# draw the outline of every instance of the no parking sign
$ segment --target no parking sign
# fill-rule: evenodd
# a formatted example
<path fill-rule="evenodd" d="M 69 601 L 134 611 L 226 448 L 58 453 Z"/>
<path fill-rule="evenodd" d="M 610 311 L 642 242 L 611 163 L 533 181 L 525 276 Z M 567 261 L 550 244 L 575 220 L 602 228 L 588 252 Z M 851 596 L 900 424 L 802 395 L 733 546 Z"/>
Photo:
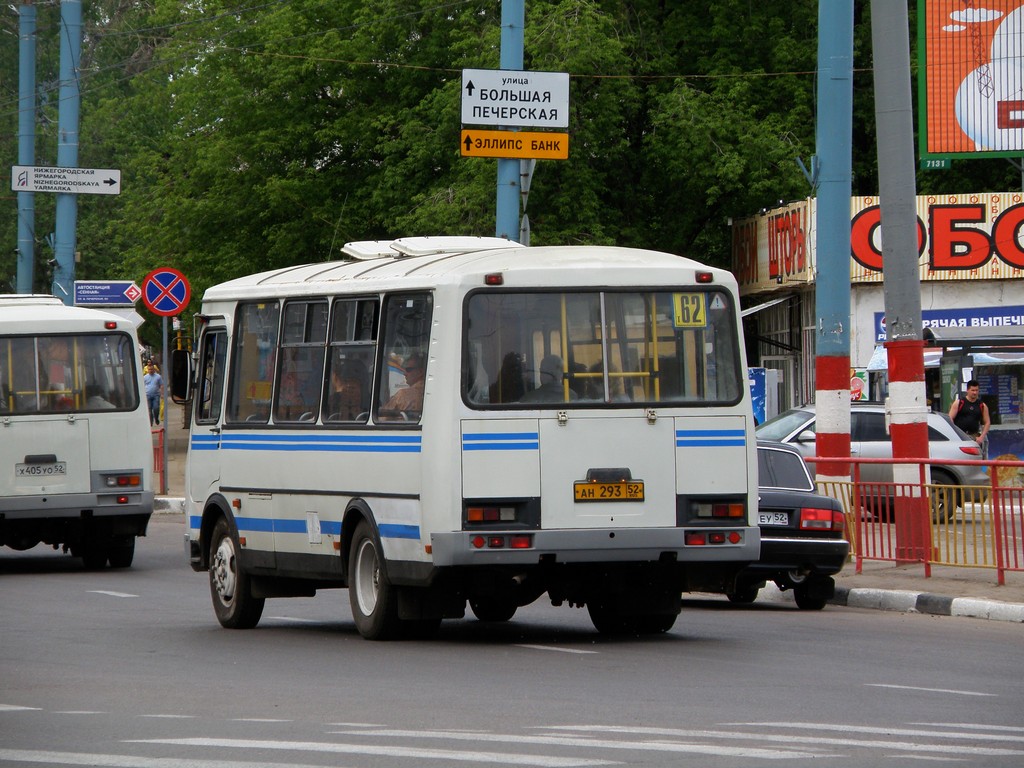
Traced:
<path fill-rule="evenodd" d="M 168 267 L 163 267 L 151 271 L 143 281 L 142 290 L 143 294 L 142 299 L 145 306 L 155 314 L 167 317 L 180 314 L 188 304 L 190 299 L 190 286 L 184 275 L 178 270 Z"/>

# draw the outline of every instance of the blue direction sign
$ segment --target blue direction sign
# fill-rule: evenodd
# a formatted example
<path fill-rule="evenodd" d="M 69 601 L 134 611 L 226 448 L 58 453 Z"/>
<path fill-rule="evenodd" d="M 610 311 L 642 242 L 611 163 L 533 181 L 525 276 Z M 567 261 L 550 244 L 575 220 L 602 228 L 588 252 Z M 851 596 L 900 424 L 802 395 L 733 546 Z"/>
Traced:
<path fill-rule="evenodd" d="M 184 275 L 178 270 L 168 267 L 164 267 L 151 271 L 144 280 L 142 288 L 144 305 L 155 314 L 162 316 L 172 316 L 180 314 L 190 301 L 190 286 Z"/>
<path fill-rule="evenodd" d="M 74 281 L 74 305 L 79 306 L 133 306 L 142 294 L 141 288 L 130 280 L 123 280 L 119 281 Z"/>

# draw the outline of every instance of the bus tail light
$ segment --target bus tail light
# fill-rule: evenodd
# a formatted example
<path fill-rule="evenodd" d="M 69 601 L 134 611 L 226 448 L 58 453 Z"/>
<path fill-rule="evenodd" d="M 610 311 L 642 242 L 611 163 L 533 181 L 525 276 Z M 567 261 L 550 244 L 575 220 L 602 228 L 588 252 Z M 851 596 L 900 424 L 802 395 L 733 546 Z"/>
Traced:
<path fill-rule="evenodd" d="M 106 475 L 104 481 L 107 487 L 131 487 L 133 488 L 141 486 L 141 475 L 137 474 L 124 474 L 122 475 Z"/>
<path fill-rule="evenodd" d="M 467 523 L 481 523 L 512 522 L 516 520 L 515 507 L 483 506 L 471 506 L 466 509 Z"/>
<path fill-rule="evenodd" d="M 696 505 L 697 518 L 713 518 L 744 519 L 746 515 L 746 506 L 741 502 L 701 502 Z"/>
<path fill-rule="evenodd" d="M 492 534 L 490 535 L 478 535 L 471 537 L 470 542 L 471 546 L 476 549 L 529 549 L 533 547 L 533 534 Z"/>
<path fill-rule="evenodd" d="M 743 534 L 739 531 L 711 531 L 691 530 L 684 533 L 684 542 L 686 546 L 696 546 L 719 545 L 729 544 L 736 545 L 743 543 Z"/>

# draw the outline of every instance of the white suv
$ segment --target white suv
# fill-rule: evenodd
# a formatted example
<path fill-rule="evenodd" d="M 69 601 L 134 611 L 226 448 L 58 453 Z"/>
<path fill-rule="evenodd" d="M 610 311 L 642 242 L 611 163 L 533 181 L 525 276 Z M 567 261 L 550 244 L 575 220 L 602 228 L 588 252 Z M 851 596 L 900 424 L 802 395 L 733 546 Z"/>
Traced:
<path fill-rule="evenodd" d="M 887 429 L 884 404 L 876 402 L 851 403 L 851 456 L 865 458 L 892 458 L 892 442 Z M 816 417 L 814 404 L 787 411 L 757 427 L 756 432 L 758 439 L 776 441 L 791 444 L 805 457 L 816 456 Z M 983 458 L 980 448 L 968 435 L 954 425 L 945 413 L 927 412 L 930 459 L 966 460 Z M 932 464 L 931 475 L 933 485 L 947 486 L 988 486 L 991 482 L 983 466 Z M 860 480 L 865 483 L 893 483 L 892 464 L 862 464 L 860 468 Z M 939 517 L 949 517 L 943 513 Z"/>

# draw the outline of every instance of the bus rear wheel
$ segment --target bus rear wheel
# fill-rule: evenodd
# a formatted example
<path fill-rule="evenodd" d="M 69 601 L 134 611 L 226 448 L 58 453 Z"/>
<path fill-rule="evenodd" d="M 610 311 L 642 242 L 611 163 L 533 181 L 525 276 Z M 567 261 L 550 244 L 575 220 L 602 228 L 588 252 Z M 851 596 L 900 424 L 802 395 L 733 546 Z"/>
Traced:
<path fill-rule="evenodd" d="M 588 602 L 587 607 L 592 622 L 599 633 L 607 635 L 644 635 L 665 633 L 673 627 L 678 614 L 672 611 L 652 611 L 644 613 L 627 613 L 614 604 L 595 602 Z"/>
<path fill-rule="evenodd" d="M 220 625 L 230 629 L 247 629 L 255 627 L 260 620 L 266 599 L 252 597 L 250 578 L 242 571 L 238 562 L 238 548 L 225 518 L 220 518 L 214 528 L 210 546 L 209 561 L 209 575 L 211 594 L 214 610 Z"/>
<path fill-rule="evenodd" d="M 397 603 L 397 589 L 387 581 L 381 565 L 383 555 L 376 537 L 370 525 L 364 520 L 357 525 L 353 536 L 348 567 L 349 598 L 352 614 L 358 631 L 364 638 L 372 640 L 386 640 L 398 638 L 401 634 L 402 624 L 398 616 Z"/>
<path fill-rule="evenodd" d="M 116 539 L 111 545 L 109 552 L 109 563 L 112 568 L 125 568 L 130 567 L 133 561 L 135 548 L 135 537 L 131 536 L 121 539 Z"/>

